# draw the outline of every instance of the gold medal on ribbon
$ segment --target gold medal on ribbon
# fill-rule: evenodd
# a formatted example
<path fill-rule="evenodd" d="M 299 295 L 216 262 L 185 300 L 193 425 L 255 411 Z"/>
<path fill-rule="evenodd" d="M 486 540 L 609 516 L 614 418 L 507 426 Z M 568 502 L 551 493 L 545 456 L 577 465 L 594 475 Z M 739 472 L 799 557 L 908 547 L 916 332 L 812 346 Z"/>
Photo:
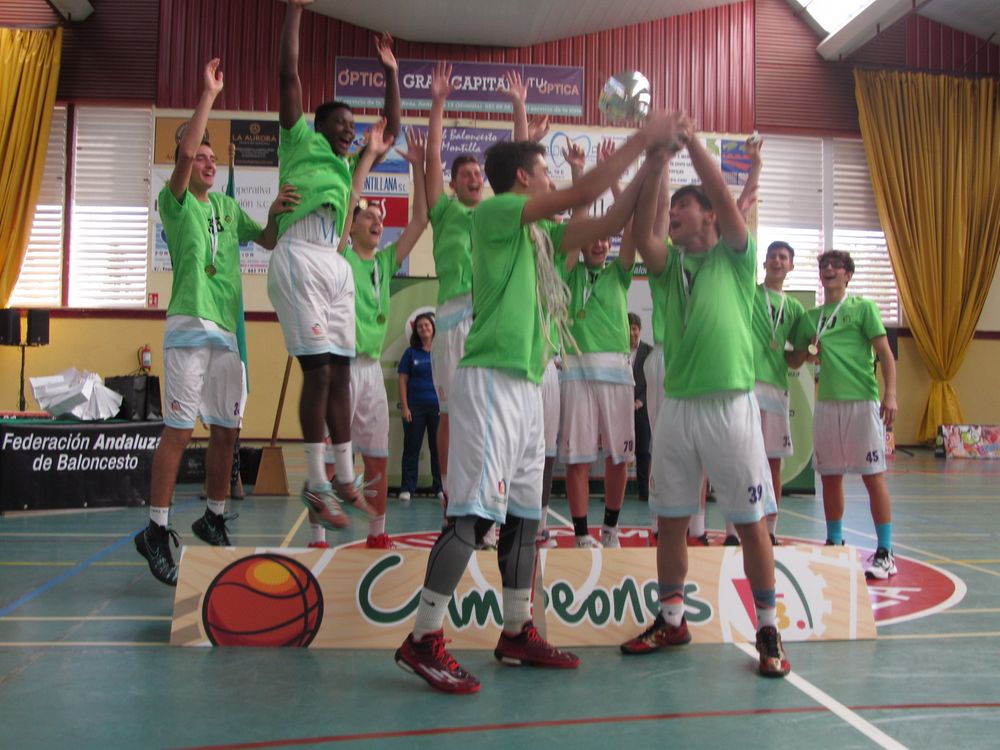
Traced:
<path fill-rule="evenodd" d="M 812 356 L 817 356 L 819 352 L 818 346 L 814 344 L 810 344 L 807 348 L 808 354 Z"/>
<path fill-rule="evenodd" d="M 217 273 L 217 269 L 214 263 L 211 263 L 205 266 L 205 271 L 206 275 L 210 277 L 214 277 Z"/>
<path fill-rule="evenodd" d="M 587 314 L 585 309 L 580 309 L 576 314 L 577 319 L 582 320 L 586 318 Z"/>
<path fill-rule="evenodd" d="M 772 339 L 769 344 L 771 349 L 776 351 L 779 347 L 779 342 L 773 339 Z"/>
<path fill-rule="evenodd" d="M 386 322 L 386 318 L 384 314 L 380 313 L 379 313 L 376 318 L 377 323 L 379 324 L 383 324 Z"/>

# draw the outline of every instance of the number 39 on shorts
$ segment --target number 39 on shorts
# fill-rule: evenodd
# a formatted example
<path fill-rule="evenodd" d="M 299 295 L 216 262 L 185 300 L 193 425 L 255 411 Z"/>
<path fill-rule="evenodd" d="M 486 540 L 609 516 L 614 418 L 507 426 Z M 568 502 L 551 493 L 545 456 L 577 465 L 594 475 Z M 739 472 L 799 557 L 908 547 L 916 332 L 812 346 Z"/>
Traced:
<path fill-rule="evenodd" d="M 755 486 L 749 486 L 748 489 L 749 503 L 754 504 L 760 502 L 763 497 L 763 485 L 759 484 Z"/>

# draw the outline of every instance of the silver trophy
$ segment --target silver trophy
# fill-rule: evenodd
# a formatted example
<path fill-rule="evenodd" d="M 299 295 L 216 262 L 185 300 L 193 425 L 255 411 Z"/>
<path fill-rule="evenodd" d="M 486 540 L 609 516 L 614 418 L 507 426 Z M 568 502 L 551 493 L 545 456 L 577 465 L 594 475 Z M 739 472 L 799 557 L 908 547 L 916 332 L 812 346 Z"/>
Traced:
<path fill-rule="evenodd" d="M 599 109 L 613 122 L 638 122 L 648 114 L 651 103 L 651 92 L 649 82 L 643 74 L 637 71 L 626 71 L 617 74 L 608 79 L 601 92 L 598 103 Z"/>

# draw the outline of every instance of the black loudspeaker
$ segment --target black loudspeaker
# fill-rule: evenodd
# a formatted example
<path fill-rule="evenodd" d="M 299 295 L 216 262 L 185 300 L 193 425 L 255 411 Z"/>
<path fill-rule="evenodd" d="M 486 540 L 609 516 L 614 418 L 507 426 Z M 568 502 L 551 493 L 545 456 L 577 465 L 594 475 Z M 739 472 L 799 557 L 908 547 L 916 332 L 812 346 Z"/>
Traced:
<path fill-rule="evenodd" d="M 27 342 L 30 345 L 47 345 L 49 342 L 49 326 L 50 314 L 48 310 L 32 309 L 28 309 Z"/>
<path fill-rule="evenodd" d="M 21 342 L 20 310 L 16 309 L 0 309 L 0 345 L 11 346 L 19 346 Z"/>

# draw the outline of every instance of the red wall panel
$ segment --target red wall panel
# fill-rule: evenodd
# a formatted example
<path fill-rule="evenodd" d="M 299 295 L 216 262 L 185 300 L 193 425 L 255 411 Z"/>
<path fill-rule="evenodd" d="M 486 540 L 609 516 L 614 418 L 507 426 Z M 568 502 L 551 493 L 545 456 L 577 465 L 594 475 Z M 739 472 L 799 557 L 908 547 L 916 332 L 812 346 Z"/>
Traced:
<path fill-rule="evenodd" d="M 0 26 L 9 27 L 44 27 L 58 25 L 62 17 L 44 0 L 18 0 L 14 2 L 3 0 L 0 4 Z"/>
<path fill-rule="evenodd" d="M 906 68 L 944 72 L 995 76 L 1000 75 L 1000 47 L 996 44 L 962 32 L 918 15 L 911 15 L 905 21 L 905 64 Z"/>
<path fill-rule="evenodd" d="M 640 69 L 650 78 L 655 106 L 684 109 L 693 115 L 703 129 L 746 133 L 752 126 L 754 82 L 754 0 L 750 0 L 695 13 L 523 48 L 474 47 L 397 41 L 396 54 L 399 58 L 461 60 L 583 66 L 585 78 L 585 112 L 582 118 L 561 118 L 568 122 L 603 123 L 596 105 L 598 92 L 609 75 L 624 69 Z M 273 0 L 161 0 L 159 69 L 156 102 L 161 107 L 193 108 L 199 93 L 201 65 L 215 54 L 223 58 L 227 84 L 216 106 L 221 109 L 276 111 L 278 42 L 286 6 Z M 304 88 L 304 105 L 309 111 L 333 96 L 333 63 L 336 56 L 374 56 L 371 31 L 313 13 L 306 13 L 302 22 L 300 71 Z"/>
<path fill-rule="evenodd" d="M 58 96 L 62 99 L 123 100 L 153 101 L 156 89 L 159 0 L 89 0 L 95 11 L 84 21 L 65 24 Z"/>

